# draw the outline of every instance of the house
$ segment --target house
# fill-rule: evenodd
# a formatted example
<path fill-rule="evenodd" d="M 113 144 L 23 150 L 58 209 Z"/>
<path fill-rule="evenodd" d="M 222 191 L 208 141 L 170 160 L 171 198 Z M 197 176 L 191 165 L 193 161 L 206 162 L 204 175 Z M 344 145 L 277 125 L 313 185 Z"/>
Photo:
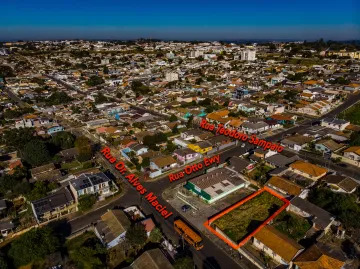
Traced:
<path fill-rule="evenodd" d="M 172 265 L 161 250 L 157 248 L 155 249 L 148 250 L 141 254 L 130 266 L 124 268 L 127 269 L 175 269 Z"/>
<path fill-rule="evenodd" d="M 136 154 L 134 155 L 137 156 L 144 154 L 148 152 L 148 148 L 144 145 L 140 144 L 133 144 L 129 146 L 129 149 Z"/>
<path fill-rule="evenodd" d="M 155 158 L 150 161 L 150 169 L 157 170 L 158 170 L 162 172 L 175 168 L 178 165 L 176 161 L 173 157 L 169 156 L 160 156 Z"/>
<path fill-rule="evenodd" d="M 290 205 L 285 209 L 303 217 L 306 218 L 310 219 L 313 224 L 313 228 L 316 230 L 324 230 L 325 232 L 329 231 L 330 227 L 333 223 L 335 219 L 330 213 L 319 207 L 299 197 L 295 197 L 290 201 Z"/>
<path fill-rule="evenodd" d="M 272 114 L 280 114 L 285 112 L 285 106 L 283 105 L 274 104 L 272 105 L 268 105 L 266 109 L 266 112 L 268 112 Z"/>
<path fill-rule="evenodd" d="M 200 158 L 201 158 L 201 154 L 200 154 L 189 148 L 186 148 L 182 149 L 174 150 L 173 155 L 177 160 L 180 164 L 184 164 L 192 162 Z"/>
<path fill-rule="evenodd" d="M 228 122 L 229 121 L 228 114 L 230 113 L 228 110 L 224 109 L 223 110 L 215 111 L 211 113 L 207 114 L 206 119 L 208 122 L 213 123 L 220 124 L 224 124 Z"/>
<path fill-rule="evenodd" d="M 298 155 L 295 155 L 291 157 L 285 156 L 281 154 L 278 153 L 265 158 L 266 163 L 271 166 L 276 167 L 285 167 L 290 164 L 298 160 L 300 160 L 300 156 L 299 158 Z"/>
<path fill-rule="evenodd" d="M 254 113 L 257 109 L 257 107 L 250 104 L 242 104 L 244 103 L 238 105 L 238 110 L 242 111 L 249 114 Z"/>
<path fill-rule="evenodd" d="M 69 187 L 64 187 L 52 193 L 45 197 L 35 201 L 31 201 L 31 206 L 37 223 L 41 223 L 49 221 L 60 218 L 66 215 L 77 211 L 77 206 L 76 199 L 68 188 Z"/>
<path fill-rule="evenodd" d="M 59 152 L 59 154 L 62 158 L 63 160 L 67 161 L 72 160 L 78 157 L 79 155 L 79 151 L 78 149 L 74 147 L 75 148 L 66 149 Z"/>
<path fill-rule="evenodd" d="M 239 173 L 243 173 L 244 171 L 252 169 L 254 166 L 254 164 L 250 162 L 245 159 L 235 156 L 233 156 L 229 159 L 228 164 L 229 162 L 228 168 L 235 171 Z"/>
<path fill-rule="evenodd" d="M 342 144 L 338 143 L 331 139 L 325 139 L 318 141 L 315 145 L 315 149 L 324 153 L 326 153 L 330 154 L 344 147 L 344 144 Z"/>
<path fill-rule="evenodd" d="M 328 171 L 327 169 L 323 168 L 311 163 L 299 160 L 289 165 L 290 169 L 290 170 L 300 175 L 313 180 L 317 180 L 324 176 L 325 176 Z"/>
<path fill-rule="evenodd" d="M 269 120 L 274 120 L 283 125 L 286 124 L 294 124 L 297 118 L 297 116 L 290 115 L 284 114 L 274 114 L 267 118 Z"/>
<path fill-rule="evenodd" d="M 294 260 L 295 269 L 316 269 L 314 268 L 323 269 L 343 269 L 346 262 L 346 258 L 343 254 L 324 244 L 319 242 L 308 248 L 297 257 Z"/>
<path fill-rule="evenodd" d="M 180 137 L 183 139 L 187 141 L 195 139 L 195 141 L 197 136 L 198 138 L 198 136 L 203 134 L 205 132 L 199 129 L 192 129 L 181 133 Z"/>
<path fill-rule="evenodd" d="M 321 126 L 323 126 L 331 128 L 339 131 L 343 131 L 350 123 L 349 121 L 341 120 L 342 119 L 330 118 L 323 118 L 325 119 L 321 120 Z"/>
<path fill-rule="evenodd" d="M 269 150 L 265 150 L 262 148 L 258 148 L 254 150 L 254 155 L 260 158 L 260 159 L 264 159 L 274 155 L 278 153 L 277 152 Z"/>
<path fill-rule="evenodd" d="M 30 184 L 31 183 L 38 181 L 46 181 L 50 182 L 55 181 L 62 177 L 61 171 L 58 169 L 56 169 L 54 164 L 52 163 L 38 167 L 30 169 L 32 177 L 30 180 Z"/>
<path fill-rule="evenodd" d="M 249 90 L 247 88 L 241 87 L 237 87 L 234 92 L 232 97 L 235 99 L 242 99 L 250 97 Z"/>
<path fill-rule="evenodd" d="M 2 237 L 6 237 L 12 232 L 15 227 L 14 223 L 11 221 L 3 221 L 5 222 L 0 222 L 0 233 Z"/>
<path fill-rule="evenodd" d="M 272 226 L 267 225 L 255 234 L 252 242 L 255 247 L 270 256 L 272 259 L 281 264 L 290 265 L 293 259 L 299 255 L 305 248 L 299 244 L 294 240 L 288 237 L 284 234 L 277 230 Z"/>
<path fill-rule="evenodd" d="M 206 154 L 207 152 L 212 150 L 213 148 L 212 144 L 207 141 L 202 141 L 195 144 L 188 144 L 188 148 L 192 149 L 192 150 L 201 154 Z"/>
<path fill-rule="evenodd" d="M 100 240 L 108 249 L 113 247 L 117 245 L 125 239 L 126 232 L 128 228 L 130 228 L 131 223 L 126 214 L 122 210 L 118 209 L 107 210 L 109 211 L 102 215 L 100 219 L 96 224 L 94 231 L 96 235 Z"/>
<path fill-rule="evenodd" d="M 50 135 L 51 135 L 58 132 L 64 131 L 64 127 L 62 126 L 54 126 L 47 129 L 47 134 Z"/>
<path fill-rule="evenodd" d="M 313 138 L 308 136 L 298 135 L 295 135 L 287 137 L 283 139 L 282 139 L 280 143 L 284 146 L 285 146 L 296 151 L 299 151 L 305 148 L 308 144 L 310 142 L 314 139 Z"/>
<path fill-rule="evenodd" d="M 274 176 L 270 178 L 270 180 L 265 184 L 269 187 L 273 189 L 282 195 L 286 197 L 292 197 L 300 195 L 303 189 L 304 188 L 290 181 L 278 176 Z"/>
<path fill-rule="evenodd" d="M 348 159 L 356 161 L 360 161 L 360 146 L 353 146 L 344 150 L 343 153 L 344 157 L 348 158 Z"/>
<path fill-rule="evenodd" d="M 81 195 L 90 194 L 94 194 L 101 197 L 105 197 L 111 195 L 112 193 L 117 191 L 117 186 L 113 183 L 111 179 L 106 176 L 103 172 L 93 174 L 87 173 L 82 174 L 70 182 L 69 186 L 75 197 L 77 202 Z"/>
<path fill-rule="evenodd" d="M 256 122 L 245 122 L 241 124 L 241 129 L 248 134 L 257 134 L 265 131 L 269 129 L 269 125 L 263 121 L 260 121 Z"/>
<path fill-rule="evenodd" d="M 249 182 L 245 180 L 243 176 L 229 169 L 225 168 L 221 168 L 210 171 L 206 174 L 199 176 L 187 182 L 184 187 L 189 190 L 198 195 L 208 203 L 212 203 L 241 188 L 248 186 Z"/>
<path fill-rule="evenodd" d="M 153 220 L 151 219 L 153 218 L 147 218 L 145 219 L 140 221 L 141 224 L 144 225 L 144 228 L 148 237 L 150 236 L 151 232 L 156 226 Z"/>
<path fill-rule="evenodd" d="M 322 179 L 322 180 L 326 182 L 328 186 L 330 186 L 332 190 L 336 192 L 353 193 L 360 184 L 355 181 L 355 180 L 349 177 L 340 175 L 332 174 L 334 175 L 328 175 Z"/>

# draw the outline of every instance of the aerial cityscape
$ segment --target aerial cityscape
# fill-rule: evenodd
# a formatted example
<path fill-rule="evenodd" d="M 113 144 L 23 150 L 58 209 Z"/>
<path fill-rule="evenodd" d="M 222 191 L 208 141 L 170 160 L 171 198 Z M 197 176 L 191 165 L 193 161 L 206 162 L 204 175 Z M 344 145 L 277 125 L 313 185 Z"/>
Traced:
<path fill-rule="evenodd" d="M 0 22 L 0 97 L 1 140 L 0 149 L 0 269 L 86 269 L 109 268 L 150 269 L 360 269 L 360 30 L 355 3 L 347 0 L 341 8 L 329 7 L 326 1 L 291 3 L 283 1 L 244 4 L 233 1 L 221 4 L 184 2 L 180 8 L 161 0 L 156 7 L 144 1 L 126 4 L 111 0 L 106 7 L 92 0 L 73 3 L 67 0 L 57 4 L 41 1 L 5 4 Z M 307 16 L 299 17 L 308 6 L 313 5 Z M 313 13 L 321 6 L 321 12 Z"/>

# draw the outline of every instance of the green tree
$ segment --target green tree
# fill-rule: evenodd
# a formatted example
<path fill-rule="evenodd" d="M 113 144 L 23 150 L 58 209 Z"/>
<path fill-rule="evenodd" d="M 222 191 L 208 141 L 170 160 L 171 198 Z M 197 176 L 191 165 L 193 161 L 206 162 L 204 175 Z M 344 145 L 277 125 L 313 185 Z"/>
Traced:
<path fill-rule="evenodd" d="M 169 154 L 173 153 L 177 148 L 177 147 L 173 142 L 169 141 L 167 141 L 166 153 L 167 152 Z"/>
<path fill-rule="evenodd" d="M 109 74 L 109 69 L 106 65 L 103 69 L 103 73 L 105 74 Z"/>
<path fill-rule="evenodd" d="M 54 134 L 51 139 L 51 143 L 58 147 L 62 149 L 68 149 L 74 147 L 75 137 L 74 135 L 69 132 L 63 131 L 62 131 Z"/>
<path fill-rule="evenodd" d="M 55 105 L 66 104 L 72 101 L 73 99 L 66 94 L 66 93 L 61 91 L 57 91 L 50 95 L 45 101 L 47 104 L 48 105 Z"/>
<path fill-rule="evenodd" d="M 121 92 L 117 92 L 116 95 L 117 98 L 121 99 L 123 96 L 123 94 Z"/>
<path fill-rule="evenodd" d="M 95 102 L 96 104 L 100 104 L 103 103 L 108 102 L 108 98 L 106 96 L 105 97 L 103 93 L 98 93 L 95 97 Z"/>
<path fill-rule="evenodd" d="M 178 118 L 173 114 L 172 114 L 169 119 L 170 122 L 174 122 L 178 120 Z"/>
<path fill-rule="evenodd" d="M 203 81 L 204 80 L 200 77 L 201 78 L 197 78 L 195 82 L 196 85 L 200 85 Z"/>
<path fill-rule="evenodd" d="M 25 233 L 11 243 L 10 249 L 8 255 L 13 259 L 15 267 L 19 267 L 36 261 L 40 261 L 44 259 L 46 255 L 53 253 L 58 250 L 59 246 L 59 240 L 54 234 L 52 229 L 48 227 L 41 228 L 35 228 Z"/>
<path fill-rule="evenodd" d="M 76 268 L 87 269 L 95 269 L 106 268 L 106 258 L 107 250 L 96 237 L 89 238 L 75 250 L 70 251 L 69 255 L 71 260 L 76 266 Z"/>
<path fill-rule="evenodd" d="M 360 205 L 356 201 L 356 195 L 352 194 L 336 193 L 320 185 L 319 187 L 311 189 L 308 197 L 309 201 L 326 210 L 337 217 L 342 223 L 346 229 L 360 229 Z"/>
<path fill-rule="evenodd" d="M 150 149 L 157 150 L 158 150 L 157 144 L 162 143 L 167 141 L 167 136 L 163 133 L 161 133 L 161 132 L 151 136 L 149 135 L 148 135 L 143 138 L 143 144 L 150 148 Z"/>
<path fill-rule="evenodd" d="M 7 77 L 13 77 L 15 75 L 13 69 L 9 66 L 5 65 L 1 65 L 0 68 L 0 77 L 6 78 Z"/>
<path fill-rule="evenodd" d="M 35 129 L 33 128 L 20 128 L 18 129 L 9 129 L 4 131 L 2 138 L 3 142 L 8 148 L 20 150 L 23 146 L 32 140 L 38 139 L 35 136 Z"/>
<path fill-rule="evenodd" d="M 194 267 L 194 261 L 190 257 L 186 256 L 185 257 L 179 258 L 175 260 L 174 267 L 176 269 L 193 269 Z"/>
<path fill-rule="evenodd" d="M 39 140 L 33 140 L 27 143 L 22 151 L 22 155 L 25 160 L 30 164 L 33 166 L 38 166 L 46 163 L 50 161 L 51 157 L 46 145 L 43 141 Z"/>
<path fill-rule="evenodd" d="M 126 236 L 126 239 L 130 245 L 136 248 L 143 246 L 146 242 L 147 240 L 147 236 L 146 232 L 145 227 L 143 224 L 139 223 L 135 223 L 128 229 L 125 236 Z"/>
<path fill-rule="evenodd" d="M 186 123 L 187 128 L 191 128 L 193 124 L 193 120 L 194 116 L 192 115 L 190 115 L 188 119 L 187 124 Z"/>
<path fill-rule="evenodd" d="M 46 196 L 47 194 L 48 189 L 46 183 L 42 181 L 37 181 L 36 183 L 35 181 L 34 187 L 27 198 L 31 201 L 40 199 Z"/>
<path fill-rule="evenodd" d="M 179 132 L 177 125 L 176 127 L 175 125 L 172 129 L 172 133 L 174 134 L 178 134 Z"/>
<path fill-rule="evenodd" d="M 0 256 L 0 268 L 3 269 L 9 269 L 8 263 L 5 256 L 2 254 Z"/>
<path fill-rule="evenodd" d="M 141 166 L 144 167 L 149 167 L 150 165 L 150 158 L 148 157 L 144 157 L 142 160 Z"/>
<path fill-rule="evenodd" d="M 77 149 L 79 153 L 79 156 L 76 158 L 81 162 L 89 160 L 92 156 L 92 149 L 90 141 L 87 137 L 83 136 L 81 136 L 76 139 L 74 144 Z"/>
<path fill-rule="evenodd" d="M 86 211 L 92 208 L 92 207 L 96 202 L 97 198 L 96 195 L 92 194 L 84 194 L 86 195 L 81 195 L 79 199 L 79 203 L 78 207 L 80 211 Z"/>
<path fill-rule="evenodd" d="M 89 87 L 93 87 L 104 83 L 105 81 L 101 77 L 93 75 L 94 76 L 92 76 L 86 81 L 86 85 L 91 86 Z"/>
<path fill-rule="evenodd" d="M 150 241 L 154 243 L 160 243 L 160 242 L 162 239 L 163 235 L 159 228 L 155 227 L 151 232 L 149 238 Z"/>

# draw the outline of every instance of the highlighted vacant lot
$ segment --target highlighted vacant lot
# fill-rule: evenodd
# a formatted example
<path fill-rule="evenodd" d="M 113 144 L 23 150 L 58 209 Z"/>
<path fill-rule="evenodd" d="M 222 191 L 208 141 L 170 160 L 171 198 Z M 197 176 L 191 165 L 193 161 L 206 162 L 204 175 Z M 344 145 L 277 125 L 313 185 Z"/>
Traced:
<path fill-rule="evenodd" d="M 247 242 L 252 236 L 280 213 L 284 209 L 289 205 L 289 201 L 288 201 L 270 189 L 266 187 L 245 198 L 229 208 L 224 210 L 204 224 L 209 230 L 222 239 L 228 244 L 234 248 L 237 249 Z"/>

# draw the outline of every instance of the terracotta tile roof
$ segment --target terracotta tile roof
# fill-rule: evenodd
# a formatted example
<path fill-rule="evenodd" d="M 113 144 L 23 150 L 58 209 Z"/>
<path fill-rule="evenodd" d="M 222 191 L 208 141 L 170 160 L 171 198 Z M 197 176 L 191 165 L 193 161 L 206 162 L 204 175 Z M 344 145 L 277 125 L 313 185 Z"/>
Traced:
<path fill-rule="evenodd" d="M 272 226 L 267 225 L 254 235 L 254 237 L 265 245 L 281 257 L 287 262 L 289 263 L 300 250 L 305 249 L 294 240 L 288 237 L 277 230 Z"/>
<path fill-rule="evenodd" d="M 345 144 L 338 143 L 334 141 L 331 139 L 327 139 L 319 141 L 315 144 L 321 144 L 325 146 L 331 150 L 331 151 L 335 151 L 343 147 L 344 145 Z"/>
<path fill-rule="evenodd" d="M 159 168 L 160 168 L 176 163 L 176 161 L 173 157 L 169 156 L 161 156 L 156 158 L 150 161 L 154 162 Z"/>
<path fill-rule="evenodd" d="M 328 170 L 324 168 L 318 166 L 308 162 L 300 161 L 296 161 L 296 162 L 290 165 L 290 167 L 294 169 L 312 176 L 317 177 L 318 177 L 328 172 Z"/>
<path fill-rule="evenodd" d="M 295 195 L 296 196 L 300 194 L 302 190 L 302 187 L 281 177 L 275 176 L 274 176 L 265 184 L 270 185 L 271 185 L 284 191 L 291 195 Z"/>
<path fill-rule="evenodd" d="M 306 93 L 301 93 L 301 96 L 308 97 L 312 97 L 313 95 L 314 94 Z"/>
<path fill-rule="evenodd" d="M 309 248 L 298 256 L 294 261 L 294 264 L 298 266 L 301 269 L 338 269 L 342 268 L 345 263 L 345 260 L 342 254 L 336 252 L 325 246 L 321 244 L 317 243 Z"/>
<path fill-rule="evenodd" d="M 318 83 L 318 81 L 312 80 L 307 80 L 309 81 L 305 81 L 304 84 L 309 85 L 313 85 Z"/>
<path fill-rule="evenodd" d="M 343 151 L 346 152 L 352 152 L 357 154 L 360 155 L 360 146 L 354 146 L 350 147 Z"/>
<path fill-rule="evenodd" d="M 279 120 L 286 120 L 291 121 L 292 119 L 292 117 L 287 115 L 279 114 L 275 114 L 271 116 L 272 119 Z"/>

